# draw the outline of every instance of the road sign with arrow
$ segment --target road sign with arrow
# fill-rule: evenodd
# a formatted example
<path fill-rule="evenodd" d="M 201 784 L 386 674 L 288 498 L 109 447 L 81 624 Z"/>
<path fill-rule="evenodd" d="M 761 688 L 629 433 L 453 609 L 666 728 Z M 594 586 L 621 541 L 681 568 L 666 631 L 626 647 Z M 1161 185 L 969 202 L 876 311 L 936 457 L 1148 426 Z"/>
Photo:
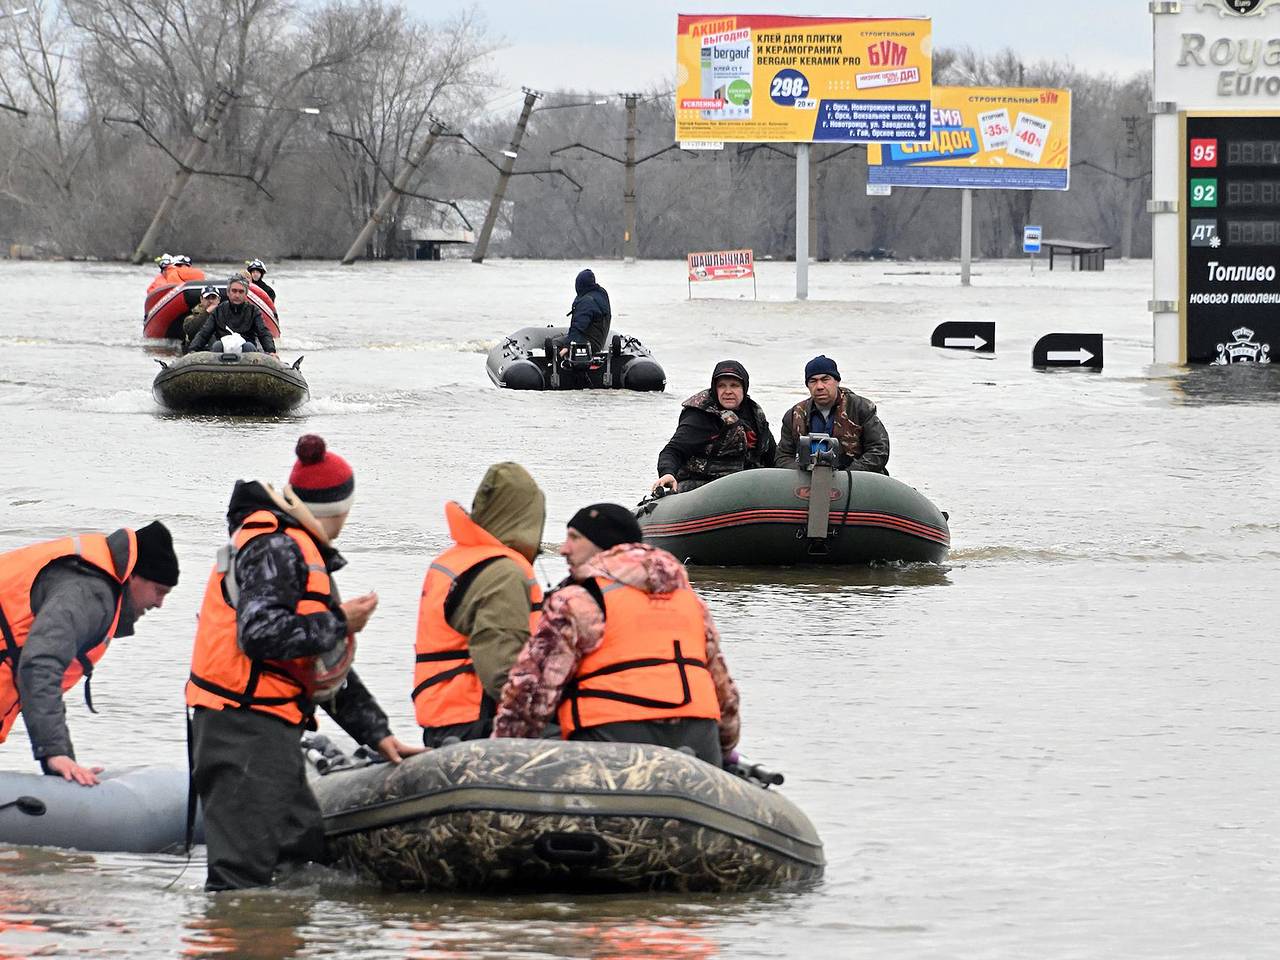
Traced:
<path fill-rule="evenodd" d="M 966 350 L 979 353 L 990 354 L 995 353 L 995 322 L 945 321 L 932 332 L 931 346 L 941 348 Z"/>
<path fill-rule="evenodd" d="M 1099 334 L 1051 333 L 1042 337 L 1034 346 L 1032 361 L 1034 368 L 1057 367 L 1083 368 L 1101 370 L 1103 366 L 1103 336 Z"/>

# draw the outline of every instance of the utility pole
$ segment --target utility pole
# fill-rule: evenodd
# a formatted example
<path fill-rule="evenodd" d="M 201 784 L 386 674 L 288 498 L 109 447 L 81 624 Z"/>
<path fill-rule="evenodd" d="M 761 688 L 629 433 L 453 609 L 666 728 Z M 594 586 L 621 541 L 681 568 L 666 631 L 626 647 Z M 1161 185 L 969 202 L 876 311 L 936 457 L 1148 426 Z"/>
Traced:
<path fill-rule="evenodd" d="M 214 100 L 200 124 L 193 133 L 193 139 L 184 158 L 179 161 L 179 168 L 167 193 L 132 256 L 130 261 L 135 265 L 143 262 L 155 241 L 161 228 L 179 199 L 196 166 L 200 161 L 211 137 L 222 115 L 236 94 L 225 87 L 219 86 Z"/>
<path fill-rule="evenodd" d="M 426 139 L 408 159 L 406 165 L 400 170 L 370 217 L 341 260 L 341 265 L 349 265 L 360 257 L 377 228 L 383 223 L 399 199 L 404 195 L 413 176 L 427 157 L 445 128 L 438 120 L 432 119 Z"/>
<path fill-rule="evenodd" d="M 636 110 L 640 95 L 635 93 L 624 94 L 627 119 L 627 127 L 625 147 L 624 208 L 624 262 L 634 263 L 636 259 L 637 244 L 636 237 L 636 193 L 635 188 L 636 158 Z"/>
<path fill-rule="evenodd" d="M 1131 173 L 1138 154 L 1137 122 L 1141 119 L 1137 116 L 1125 116 L 1121 118 L 1127 129 L 1125 161 L 1122 168 L 1126 178 L 1122 183 L 1124 198 L 1121 245 L 1121 256 L 1123 261 L 1127 261 L 1131 258 L 1132 248 L 1134 210 L 1133 195 L 1136 182 Z"/>
<path fill-rule="evenodd" d="M 499 171 L 499 178 L 478 240 L 472 258 L 473 263 L 482 263 L 487 253 L 487 249 L 518 154 L 519 149 L 535 103 L 542 95 L 538 92 L 522 86 L 525 97 L 523 106 L 508 148 L 504 153 L 504 159 Z"/>

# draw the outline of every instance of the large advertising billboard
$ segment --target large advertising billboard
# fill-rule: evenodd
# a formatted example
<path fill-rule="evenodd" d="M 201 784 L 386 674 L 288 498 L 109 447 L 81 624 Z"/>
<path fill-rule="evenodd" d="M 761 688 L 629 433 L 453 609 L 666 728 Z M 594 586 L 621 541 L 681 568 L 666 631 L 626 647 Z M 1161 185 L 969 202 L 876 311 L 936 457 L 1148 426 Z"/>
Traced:
<path fill-rule="evenodd" d="M 926 18 L 847 18 L 764 15 L 682 15 L 678 16 L 677 55 L 676 139 L 683 141 L 800 142 L 921 142 L 929 139 L 931 76 L 931 21 Z"/>
<path fill-rule="evenodd" d="M 1068 190 L 1069 181 L 1071 129 L 1071 95 L 1069 90 L 1033 88 L 933 87 L 931 137 L 927 143 L 898 143 L 868 147 L 868 184 L 931 187 Z"/>

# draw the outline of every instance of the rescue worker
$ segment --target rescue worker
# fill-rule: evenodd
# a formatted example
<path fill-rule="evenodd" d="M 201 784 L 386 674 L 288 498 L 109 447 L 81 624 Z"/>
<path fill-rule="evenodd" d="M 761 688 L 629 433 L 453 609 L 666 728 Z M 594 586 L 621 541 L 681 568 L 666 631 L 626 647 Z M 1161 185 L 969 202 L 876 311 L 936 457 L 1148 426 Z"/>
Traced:
<path fill-rule="evenodd" d="M 176 273 L 172 270 L 173 258 L 171 254 L 165 253 L 155 259 L 159 272 L 150 283 L 146 292 L 149 295 L 157 289 L 174 285 L 180 282 Z"/>
<path fill-rule="evenodd" d="M 657 467 L 659 477 L 652 487 L 654 493 L 660 488 L 682 492 L 696 488 L 720 477 L 755 468 L 774 466 L 777 448 L 764 412 L 748 395 L 749 376 L 742 363 L 725 359 L 713 368 L 710 389 L 701 391 L 684 401 L 676 430 L 659 455 Z"/>
<path fill-rule="evenodd" d="M 718 766 L 739 740 L 739 697 L 722 654 L 718 631 L 704 602 L 691 589 L 684 566 L 669 552 L 641 543 L 642 533 L 630 510 L 606 502 L 582 508 L 570 521 L 560 554 L 566 558 L 572 583 L 548 595 L 538 627 L 520 655 L 502 692 L 494 724 L 494 737 L 536 737 L 554 713 L 564 739 L 643 743 L 690 749 L 700 758 Z"/>
<path fill-rule="evenodd" d="M 568 344 L 578 342 L 590 343 L 592 355 L 602 353 L 607 347 L 611 325 L 611 305 L 607 291 L 596 282 L 593 270 L 583 269 L 575 279 L 575 298 L 567 315 L 571 318 L 568 333 L 563 337 L 554 338 L 553 345 L 563 359 L 568 353 Z"/>
<path fill-rule="evenodd" d="M 190 344 L 208 317 L 219 304 L 221 299 L 217 287 L 210 285 L 202 288 L 200 302 L 183 320 L 183 354 L 190 352 Z"/>
<path fill-rule="evenodd" d="M 246 352 L 263 351 L 276 357 L 276 346 L 260 310 L 248 300 L 248 283 L 243 277 L 235 276 L 227 282 L 227 300 L 210 313 L 190 342 L 190 351 L 211 350 L 215 352 L 224 352 L 226 346 L 222 338 L 230 333 L 235 333 L 245 341 L 240 350 Z"/>
<path fill-rule="evenodd" d="M 184 255 L 174 255 L 172 262 L 172 272 L 177 278 L 177 282 L 184 283 L 194 281 L 202 281 L 206 279 L 205 273 L 201 270 L 192 266 L 191 258 Z"/>
<path fill-rule="evenodd" d="M 496 700 L 507 680 L 507 673 L 529 637 L 541 610 L 542 593 L 531 563 L 539 550 L 545 517 L 545 497 L 529 473 L 517 463 L 495 463 L 486 472 L 475 495 L 469 516 L 456 502 L 446 503 L 445 512 L 454 545 L 433 560 L 423 582 L 417 629 L 413 703 L 426 746 L 440 746 L 450 737 L 466 740 L 489 737 Z"/>
<path fill-rule="evenodd" d="M 379 601 L 375 592 L 342 602 L 331 576 L 347 563 L 331 544 L 342 531 L 354 499 L 354 475 L 346 460 L 328 451 L 322 437 L 306 434 L 296 444 L 297 461 L 282 494 L 257 481 L 237 481 L 226 513 L 231 540 L 210 575 L 198 623 L 186 699 L 192 709 L 193 785 L 203 805 L 208 867 L 206 890 L 234 889 L 268 884 L 278 866 L 321 859 L 325 851 L 320 809 L 306 781 L 300 738 L 304 728 L 314 729 L 317 701 L 357 742 L 368 745 L 394 764 L 422 749 L 406 745 L 391 734 L 386 715 L 350 666 L 355 637 L 365 628 Z"/>
<path fill-rule="evenodd" d="M 265 282 L 264 278 L 266 270 L 266 264 L 260 259 L 256 258 L 245 262 L 245 274 L 250 281 L 264 291 L 274 304 L 276 294 L 273 288 Z"/>
<path fill-rule="evenodd" d="M 775 463 L 780 467 L 794 466 L 797 458 L 797 437 L 808 434 L 825 434 L 836 439 L 839 446 L 838 469 L 887 474 L 890 447 L 888 434 L 878 416 L 875 403 L 840 385 L 841 377 L 835 361 L 822 354 L 807 362 L 805 376 L 810 398 L 795 405 L 784 415 Z"/>
<path fill-rule="evenodd" d="M 25 547 L 0 555 L 0 636 L 0 743 L 5 740 L 21 712 L 34 755 L 45 773 L 93 787 L 102 768 L 79 765 L 68 731 L 62 695 L 84 677 L 86 702 L 91 710 L 90 678 L 113 638 L 133 635 L 136 620 L 152 609 L 161 607 L 168 592 L 178 583 L 179 567 L 169 530 L 157 520 L 137 530 L 121 528 L 108 535 L 87 533 Z"/>

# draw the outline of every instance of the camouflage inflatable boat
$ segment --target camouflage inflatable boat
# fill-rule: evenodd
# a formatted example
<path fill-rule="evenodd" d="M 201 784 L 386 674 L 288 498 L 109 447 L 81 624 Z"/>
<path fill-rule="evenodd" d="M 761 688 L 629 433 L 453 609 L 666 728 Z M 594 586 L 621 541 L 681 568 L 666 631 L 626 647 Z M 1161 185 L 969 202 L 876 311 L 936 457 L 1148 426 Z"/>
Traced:
<path fill-rule="evenodd" d="M 484 740 L 459 743 L 408 758 L 397 767 L 385 763 L 334 769 L 311 782 L 323 811 L 330 848 L 340 864 L 392 889 L 509 892 L 661 890 L 730 892 L 815 880 L 823 875 L 823 844 L 806 816 L 778 792 L 668 748 L 634 744 L 568 742 L 547 740 Z"/>
<path fill-rule="evenodd" d="M 158 402 L 171 409 L 187 412 L 219 412 L 265 414 L 283 413 L 306 401 L 309 396 L 307 382 L 300 372 L 301 357 L 290 366 L 264 353 L 222 353 L 198 352 L 186 355 L 170 363 L 158 361 L 162 368 L 153 383 L 153 395 Z"/>
<path fill-rule="evenodd" d="M 809 469 L 760 468 L 728 476 L 689 491 L 642 501 L 635 511 L 647 542 L 661 547 L 688 563 L 727 566 L 774 566 L 810 564 L 862 564 L 879 561 L 941 562 L 949 551 L 948 517 L 914 488 L 882 474 L 841 470 L 819 465 Z"/>
<path fill-rule="evenodd" d="M 637 338 L 613 333 L 604 352 L 592 355 L 589 344 L 582 344 L 563 359 L 557 357 L 552 340 L 567 335 L 568 327 L 523 327 L 504 339 L 488 353 L 487 372 L 494 385 L 518 390 L 603 389 L 627 389 L 637 391 L 664 391 L 666 383 L 665 371 Z"/>

